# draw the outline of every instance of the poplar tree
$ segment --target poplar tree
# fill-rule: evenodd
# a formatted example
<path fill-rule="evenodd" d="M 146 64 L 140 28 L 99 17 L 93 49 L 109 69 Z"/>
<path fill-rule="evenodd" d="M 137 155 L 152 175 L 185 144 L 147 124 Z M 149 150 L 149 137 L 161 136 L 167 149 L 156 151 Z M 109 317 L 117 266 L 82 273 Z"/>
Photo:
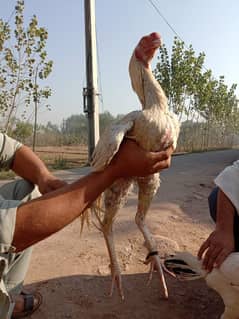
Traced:
<path fill-rule="evenodd" d="M 51 95 L 51 88 L 42 86 L 41 82 L 48 77 L 52 71 L 53 61 L 47 59 L 46 44 L 48 37 L 48 33 L 46 29 L 38 25 L 38 21 L 36 15 L 31 18 L 29 23 L 25 26 L 24 19 L 24 0 L 18 0 L 15 7 L 15 17 L 14 30 L 12 31 L 9 24 L 0 19 L 0 85 L 1 89 L 0 94 L 0 111 L 5 119 L 4 130 L 7 134 L 10 128 L 11 120 L 15 115 L 20 106 L 24 105 L 22 117 L 26 117 L 27 110 L 30 106 L 34 106 L 34 130 L 33 149 L 35 146 L 35 142 L 37 122 L 37 115 L 38 109 L 43 100 L 48 99 Z"/>

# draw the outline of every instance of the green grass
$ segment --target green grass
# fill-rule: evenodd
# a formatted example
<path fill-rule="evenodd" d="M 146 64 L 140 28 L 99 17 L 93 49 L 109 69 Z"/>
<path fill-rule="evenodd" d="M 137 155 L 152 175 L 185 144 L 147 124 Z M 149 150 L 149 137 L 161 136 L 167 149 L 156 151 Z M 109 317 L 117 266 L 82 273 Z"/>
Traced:
<path fill-rule="evenodd" d="M 59 169 L 66 169 L 70 168 L 68 163 L 67 159 L 62 156 L 58 156 L 60 157 L 55 158 L 53 163 L 50 166 L 50 168 L 58 170 Z"/>
<path fill-rule="evenodd" d="M 0 180 L 13 179 L 14 179 L 15 175 L 16 176 L 14 172 L 9 170 L 5 171 L 6 170 L 2 170 L 1 172 L 0 170 Z"/>

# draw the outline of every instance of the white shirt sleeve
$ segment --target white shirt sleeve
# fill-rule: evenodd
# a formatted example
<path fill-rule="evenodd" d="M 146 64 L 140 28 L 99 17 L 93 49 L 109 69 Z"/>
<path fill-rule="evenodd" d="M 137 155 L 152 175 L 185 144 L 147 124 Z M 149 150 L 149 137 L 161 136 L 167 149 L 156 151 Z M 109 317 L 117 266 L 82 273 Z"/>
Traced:
<path fill-rule="evenodd" d="M 215 180 L 215 184 L 223 191 L 230 200 L 235 207 L 239 215 L 239 160 L 235 161 L 232 165 L 227 167 L 217 176 Z"/>
<path fill-rule="evenodd" d="M 0 168 L 10 168 L 16 152 L 22 145 L 21 143 L 11 138 L 5 134 L 0 133 Z"/>

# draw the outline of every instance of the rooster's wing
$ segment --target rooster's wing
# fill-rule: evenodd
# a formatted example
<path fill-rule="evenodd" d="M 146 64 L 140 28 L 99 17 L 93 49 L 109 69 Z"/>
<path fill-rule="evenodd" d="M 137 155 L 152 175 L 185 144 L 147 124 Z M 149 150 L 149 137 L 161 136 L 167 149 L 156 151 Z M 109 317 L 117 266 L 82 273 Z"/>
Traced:
<path fill-rule="evenodd" d="M 110 162 L 116 153 L 117 153 L 124 138 L 131 129 L 133 128 L 135 119 L 136 119 L 140 112 L 141 111 L 133 111 L 127 115 L 122 119 L 116 123 L 110 126 L 105 130 L 98 143 L 93 153 L 92 158 L 91 165 L 94 171 L 99 171 L 104 169 Z"/>

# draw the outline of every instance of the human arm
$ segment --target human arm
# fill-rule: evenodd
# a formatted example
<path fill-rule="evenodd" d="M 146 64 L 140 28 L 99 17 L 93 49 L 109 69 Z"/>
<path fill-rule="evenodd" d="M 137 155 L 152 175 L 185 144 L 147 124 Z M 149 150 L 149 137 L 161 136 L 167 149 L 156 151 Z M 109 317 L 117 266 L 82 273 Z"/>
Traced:
<path fill-rule="evenodd" d="M 113 170 L 116 178 L 132 176 L 132 172 L 134 172 L 133 176 L 143 175 L 145 176 L 169 167 L 171 160 L 171 156 L 173 152 L 173 148 L 171 147 L 162 152 L 147 152 L 137 146 L 135 142 L 127 140 L 122 143 L 120 157 L 123 157 L 118 162 L 117 159 L 119 155 L 117 154 L 113 160 L 110 167 L 113 166 L 117 161 L 117 169 Z M 15 153 L 15 154 L 12 166 L 12 170 L 21 177 L 28 180 L 34 184 L 38 185 L 41 193 L 43 194 L 60 187 L 64 186 L 66 183 L 58 179 L 50 173 L 46 166 L 41 160 L 31 149 L 24 145 L 22 145 Z M 140 158 L 139 165 L 135 165 L 137 158 Z"/>
<path fill-rule="evenodd" d="M 201 259 L 203 256 L 203 266 L 206 270 L 210 272 L 214 267 L 219 267 L 229 254 L 235 250 L 234 235 L 234 220 L 235 208 L 229 199 L 221 189 L 219 189 L 217 199 L 217 217 L 215 230 L 211 233 L 207 239 L 201 246 L 198 253 L 198 257 Z"/>
<path fill-rule="evenodd" d="M 203 261 L 203 265 L 207 270 L 211 271 L 214 263 L 218 268 L 228 255 L 230 253 L 235 250 L 233 223 L 234 225 L 234 216 L 235 212 L 238 213 L 239 209 L 239 161 L 235 161 L 233 164 L 225 168 L 215 179 L 215 183 L 219 188 L 218 196 L 217 201 L 217 216 L 216 229 L 202 245 L 199 250 L 198 255 L 200 259 L 205 252 L 205 255 Z"/>
<path fill-rule="evenodd" d="M 109 165 L 102 171 L 92 173 L 71 184 L 44 195 L 39 198 L 21 205 L 17 211 L 16 224 L 13 243 L 18 252 L 22 250 L 60 230 L 82 214 L 84 210 L 91 206 L 98 196 L 116 180 L 121 177 L 142 176 L 154 173 L 162 169 L 169 167 L 171 156 L 173 149 L 171 148 L 165 151 L 158 153 L 147 152 L 141 149 L 135 142 L 127 140 L 121 145 L 120 150 Z"/>
<path fill-rule="evenodd" d="M 54 176 L 47 168 L 43 162 L 28 146 L 22 145 L 15 153 L 15 154 L 11 168 L 16 174 L 29 181 L 37 185 L 41 193 L 44 194 L 51 191 L 59 188 L 67 184 L 63 181 Z"/>
<path fill-rule="evenodd" d="M 61 187 L 67 183 L 60 180 L 51 174 L 45 165 L 35 153 L 31 149 L 5 134 L 0 133 L 0 168 L 11 169 L 18 175 L 34 184 L 38 185 L 39 189 L 42 194 Z"/>

